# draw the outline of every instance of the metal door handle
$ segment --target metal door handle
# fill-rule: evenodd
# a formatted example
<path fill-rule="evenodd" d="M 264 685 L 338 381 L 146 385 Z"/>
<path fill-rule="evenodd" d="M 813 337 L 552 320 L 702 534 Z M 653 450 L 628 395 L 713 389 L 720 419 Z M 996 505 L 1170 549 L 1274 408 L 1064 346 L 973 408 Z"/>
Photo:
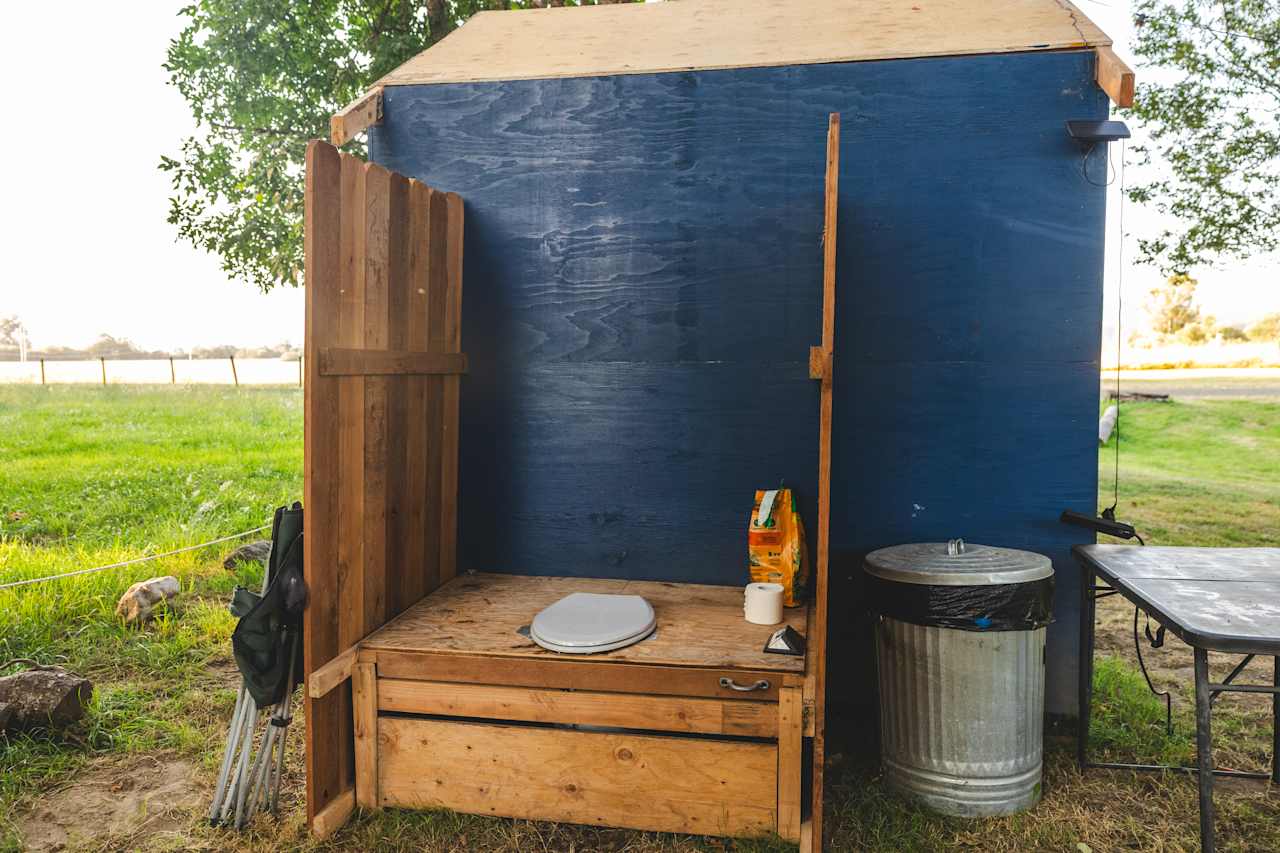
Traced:
<path fill-rule="evenodd" d="M 771 683 L 767 680 L 760 680 L 750 685 L 740 685 L 731 678 L 727 677 L 723 677 L 718 680 L 721 687 L 730 689 L 740 692 L 748 692 L 768 690 Z"/>

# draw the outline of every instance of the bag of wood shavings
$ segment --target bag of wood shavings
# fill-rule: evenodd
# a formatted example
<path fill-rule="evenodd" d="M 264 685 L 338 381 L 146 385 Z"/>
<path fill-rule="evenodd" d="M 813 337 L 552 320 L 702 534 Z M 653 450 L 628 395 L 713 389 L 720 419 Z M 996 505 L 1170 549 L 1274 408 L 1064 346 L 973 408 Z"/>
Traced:
<path fill-rule="evenodd" d="M 757 490 L 748 529 L 748 563 L 751 582 L 779 583 L 784 587 L 784 606 L 793 607 L 801 603 L 808 578 L 808 561 L 803 524 L 791 489 L 768 490 Z"/>

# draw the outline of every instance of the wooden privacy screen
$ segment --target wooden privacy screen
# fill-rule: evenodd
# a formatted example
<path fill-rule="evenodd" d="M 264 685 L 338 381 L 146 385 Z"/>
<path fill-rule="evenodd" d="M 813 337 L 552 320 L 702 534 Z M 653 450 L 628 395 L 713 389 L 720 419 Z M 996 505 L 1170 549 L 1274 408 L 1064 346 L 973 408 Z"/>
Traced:
<path fill-rule="evenodd" d="M 326 142 L 314 141 L 308 146 L 305 203 L 306 341 L 304 501 L 306 510 L 305 573 L 311 596 L 305 619 L 305 670 L 309 676 L 455 574 L 459 375 L 467 365 L 460 349 L 463 228 L 463 200 L 340 152 Z M 330 806 L 349 809 L 353 779 L 352 714 L 349 684 L 306 702 L 307 805 L 310 822 Z"/>

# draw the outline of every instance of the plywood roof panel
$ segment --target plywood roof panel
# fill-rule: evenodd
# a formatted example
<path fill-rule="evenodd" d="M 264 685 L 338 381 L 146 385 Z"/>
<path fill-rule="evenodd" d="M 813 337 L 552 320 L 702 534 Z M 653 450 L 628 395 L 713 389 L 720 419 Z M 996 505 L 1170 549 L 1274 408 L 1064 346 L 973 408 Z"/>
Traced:
<path fill-rule="evenodd" d="M 481 12 L 433 47 L 415 57 L 379 81 L 382 86 L 596 76 L 938 56 L 1016 52 L 1110 45 L 1112 41 L 1068 0 L 783 0 L 669 0 L 657 3 Z"/>

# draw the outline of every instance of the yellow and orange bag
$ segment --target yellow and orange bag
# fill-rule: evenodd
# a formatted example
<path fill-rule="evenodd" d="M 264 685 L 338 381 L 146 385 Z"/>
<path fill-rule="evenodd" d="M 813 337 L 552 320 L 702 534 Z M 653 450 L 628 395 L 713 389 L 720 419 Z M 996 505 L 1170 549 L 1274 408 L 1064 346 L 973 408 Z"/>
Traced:
<path fill-rule="evenodd" d="M 748 565 L 751 582 L 779 583 L 784 587 L 784 605 L 791 608 L 801 603 L 808 578 L 808 561 L 803 524 L 792 492 L 788 489 L 757 490 L 748 529 Z"/>

